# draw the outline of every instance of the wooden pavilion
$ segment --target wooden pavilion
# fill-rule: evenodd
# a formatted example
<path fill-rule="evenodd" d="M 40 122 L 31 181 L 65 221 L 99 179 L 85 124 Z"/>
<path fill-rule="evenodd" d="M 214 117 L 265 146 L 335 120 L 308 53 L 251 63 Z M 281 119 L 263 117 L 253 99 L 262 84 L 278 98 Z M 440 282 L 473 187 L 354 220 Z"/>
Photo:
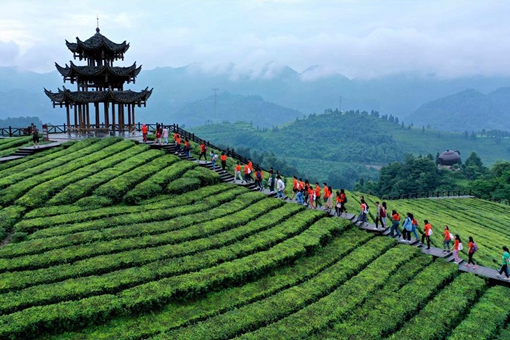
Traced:
<path fill-rule="evenodd" d="M 63 86 L 56 94 L 44 88 L 45 93 L 52 101 L 54 106 L 66 107 L 68 132 L 86 133 L 97 132 L 114 132 L 134 131 L 136 122 L 135 107 L 145 106 L 148 99 L 153 92 L 147 88 L 139 92 L 124 89 L 124 83 L 135 83 L 135 79 L 141 70 L 141 66 L 137 67 L 135 62 L 132 66 L 123 67 L 113 66 L 114 62 L 120 59 L 124 60 L 124 55 L 129 48 L 129 43 L 123 42 L 119 44 L 111 41 L 100 33 L 98 26 L 95 35 L 84 41 L 76 37 L 76 43 L 66 42 L 67 47 L 73 54 L 74 59 L 86 60 L 87 65 L 81 66 L 75 65 L 72 61 L 63 67 L 55 63 L 57 69 L 64 79 L 64 84 L 67 80 L 72 84 L 76 83 L 77 87 L 75 92 Z"/>

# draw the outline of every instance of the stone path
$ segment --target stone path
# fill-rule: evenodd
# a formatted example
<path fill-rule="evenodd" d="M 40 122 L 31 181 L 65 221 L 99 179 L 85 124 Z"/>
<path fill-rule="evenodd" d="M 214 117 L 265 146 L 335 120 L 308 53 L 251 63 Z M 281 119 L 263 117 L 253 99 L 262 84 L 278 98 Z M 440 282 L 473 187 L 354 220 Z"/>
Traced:
<path fill-rule="evenodd" d="M 62 144 L 59 142 L 54 142 L 40 145 L 37 147 L 32 146 L 28 147 L 21 147 L 13 154 L 8 156 L 0 157 L 0 163 L 2 163 L 22 158 L 32 155 L 36 153 L 40 152 L 56 147 L 60 146 Z"/>

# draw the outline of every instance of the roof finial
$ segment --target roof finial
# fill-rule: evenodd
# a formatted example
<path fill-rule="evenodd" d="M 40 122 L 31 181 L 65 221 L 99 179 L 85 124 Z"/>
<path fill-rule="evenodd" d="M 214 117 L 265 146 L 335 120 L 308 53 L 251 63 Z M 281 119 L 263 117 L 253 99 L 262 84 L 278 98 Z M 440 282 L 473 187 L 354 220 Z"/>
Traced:
<path fill-rule="evenodd" d="M 97 23 L 96 32 L 99 33 L 100 32 L 99 23 L 99 18 L 97 13 L 96 21 L 97 19 Z"/>

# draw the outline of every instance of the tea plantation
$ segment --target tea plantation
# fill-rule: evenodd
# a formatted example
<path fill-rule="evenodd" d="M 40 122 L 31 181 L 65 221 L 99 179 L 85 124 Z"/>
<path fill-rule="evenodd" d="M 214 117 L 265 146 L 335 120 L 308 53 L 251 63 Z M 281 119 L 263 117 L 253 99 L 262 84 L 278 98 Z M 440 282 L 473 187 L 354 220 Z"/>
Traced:
<path fill-rule="evenodd" d="M 46 339 L 339 339 L 488 339 L 509 338 L 510 288 L 491 284 L 483 278 L 461 272 L 451 263 L 425 255 L 417 248 L 398 244 L 397 240 L 361 231 L 347 220 L 331 217 L 323 211 L 312 210 L 228 183 L 221 183 L 218 174 L 194 163 L 132 141 L 112 137 L 72 142 L 22 159 L 0 164 L 0 219 L 2 234 L 13 241 L 0 248 L 0 339 Z M 440 246 L 441 224 L 449 224 L 456 233 L 474 236 L 480 248 L 477 259 L 487 267 L 500 257 L 500 247 L 510 240 L 505 206 L 474 199 L 453 200 L 420 200 L 387 202 L 390 209 L 415 212 L 419 219 L 428 218 L 434 225 L 433 243 Z M 348 208 L 351 212 L 357 209 L 356 194 L 349 194 Z M 0 145 L 13 141 L 0 140 Z"/>

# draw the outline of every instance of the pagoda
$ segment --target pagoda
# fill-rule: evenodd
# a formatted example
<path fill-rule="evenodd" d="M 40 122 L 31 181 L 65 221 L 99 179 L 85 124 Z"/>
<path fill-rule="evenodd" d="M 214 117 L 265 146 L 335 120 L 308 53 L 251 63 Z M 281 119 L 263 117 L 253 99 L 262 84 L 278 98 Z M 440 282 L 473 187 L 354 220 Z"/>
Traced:
<path fill-rule="evenodd" d="M 114 66 L 113 62 L 120 59 L 124 60 L 124 55 L 129 48 L 129 43 L 123 42 L 119 44 L 113 42 L 100 33 L 98 26 L 94 35 L 85 41 L 76 38 L 76 43 L 66 42 L 67 47 L 73 54 L 74 59 L 85 60 L 88 64 L 83 66 L 75 65 L 72 61 L 63 67 L 55 63 L 57 70 L 63 77 L 64 83 L 68 81 L 72 84 L 76 83 L 76 91 L 63 87 L 55 93 L 44 88 L 45 94 L 53 101 L 53 106 L 66 106 L 68 132 L 86 133 L 97 132 L 135 131 L 135 106 L 145 106 L 152 92 L 147 88 L 139 92 L 124 89 L 124 83 L 135 83 L 135 79 L 141 70 L 141 66 L 137 67 L 135 62 L 132 66 L 122 67 Z M 93 110 L 93 121 L 91 121 L 91 110 Z M 74 115 L 74 121 L 70 120 Z M 99 123 L 103 117 L 103 123 Z"/>

